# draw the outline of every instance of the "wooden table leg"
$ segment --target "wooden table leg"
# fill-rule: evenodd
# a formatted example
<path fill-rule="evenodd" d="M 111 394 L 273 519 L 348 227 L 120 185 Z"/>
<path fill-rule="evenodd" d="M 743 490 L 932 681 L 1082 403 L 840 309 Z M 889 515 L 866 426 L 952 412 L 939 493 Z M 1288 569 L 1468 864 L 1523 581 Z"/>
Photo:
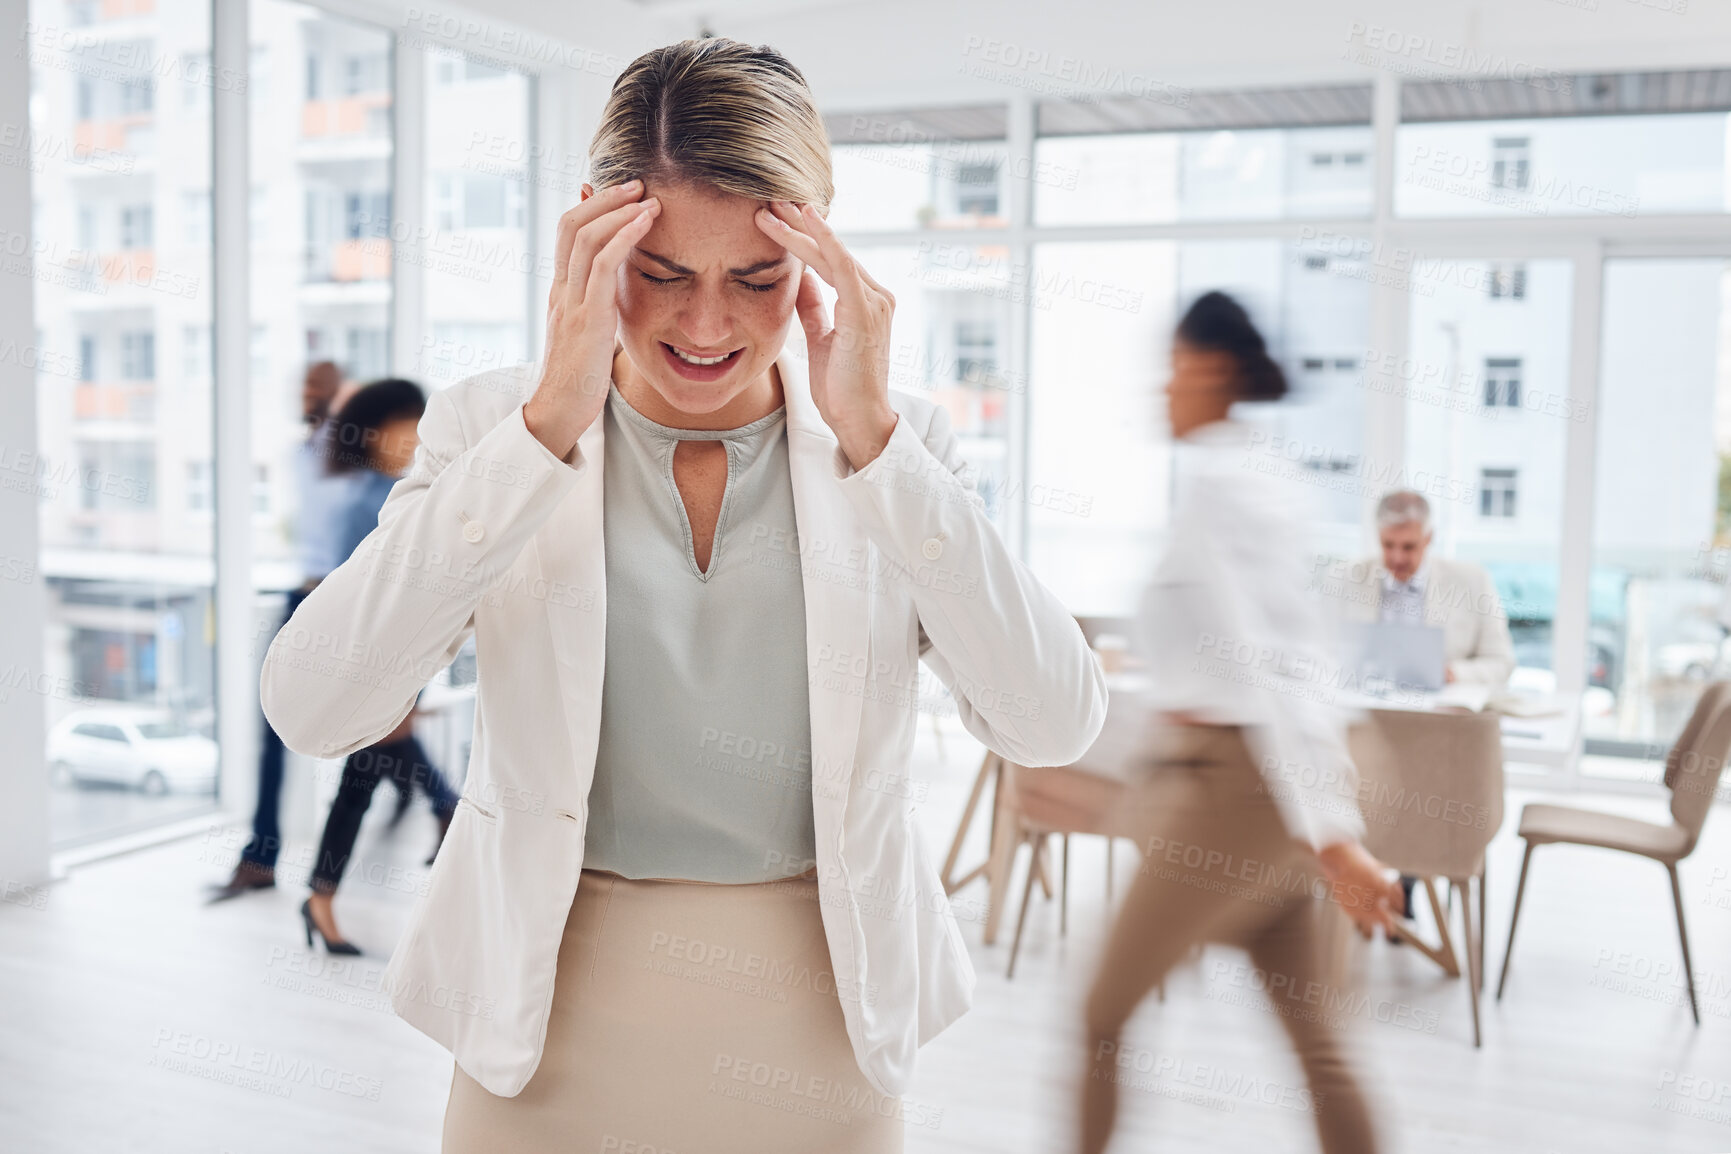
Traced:
<path fill-rule="evenodd" d="M 972 825 L 989 777 L 993 776 L 996 766 L 997 754 L 987 751 L 976 777 L 940 874 L 947 895 L 952 893 L 968 880 L 979 874 L 977 870 L 970 873 L 966 879 L 955 880 L 955 872 L 963 845 Z"/>

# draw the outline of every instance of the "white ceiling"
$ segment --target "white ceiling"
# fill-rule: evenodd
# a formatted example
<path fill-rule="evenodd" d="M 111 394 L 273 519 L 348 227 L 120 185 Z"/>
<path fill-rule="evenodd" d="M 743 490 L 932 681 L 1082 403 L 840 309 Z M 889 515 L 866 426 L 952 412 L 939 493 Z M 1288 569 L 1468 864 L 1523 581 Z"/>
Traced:
<path fill-rule="evenodd" d="M 1053 3 L 1048 0 L 736 0 L 487 0 L 485 14 L 624 58 L 703 30 L 778 47 L 805 72 L 826 109 L 994 101 L 1039 78 L 1040 69 L 1004 66 L 1006 53 L 1044 53 L 1051 71 L 1066 57 L 1093 72 L 1188 88 L 1236 87 L 1369 78 L 1379 68 L 1350 59 L 1349 52 L 1370 50 L 1393 71 L 1409 65 L 1443 75 L 1459 74 L 1461 57 L 1505 61 L 1507 68 L 1561 72 L 1731 66 L 1731 0 L 1159 0 Z M 1421 47 L 1409 56 L 1378 51 L 1368 43 L 1371 27 L 1418 39 Z M 969 64 L 982 65 L 990 76 L 967 75 Z"/>

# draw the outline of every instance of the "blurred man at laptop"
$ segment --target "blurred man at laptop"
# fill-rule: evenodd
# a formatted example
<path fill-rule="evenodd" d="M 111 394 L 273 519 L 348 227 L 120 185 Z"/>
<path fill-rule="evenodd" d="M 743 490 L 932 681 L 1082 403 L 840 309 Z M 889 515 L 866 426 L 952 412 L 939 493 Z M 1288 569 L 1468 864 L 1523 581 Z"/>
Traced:
<path fill-rule="evenodd" d="M 1347 568 L 1344 585 L 1338 588 L 1347 620 L 1434 626 L 1442 629 L 1445 682 L 1488 685 L 1493 691 L 1504 686 L 1515 666 L 1507 619 L 1491 577 L 1481 565 L 1431 556 L 1432 529 L 1429 503 L 1420 493 L 1399 489 L 1384 496 L 1376 509 L 1376 524 L 1381 550 L 1381 563 L 1367 559 Z M 1415 878 L 1402 875 L 1406 916 L 1412 916 Z"/>
<path fill-rule="evenodd" d="M 1348 620 L 1435 626 L 1443 630 L 1446 681 L 1503 687 L 1515 666 L 1507 619 L 1489 572 L 1477 564 L 1431 556 L 1432 529 L 1429 504 L 1420 493 L 1402 489 L 1383 496 L 1376 510 L 1376 525 L 1381 547 L 1380 563 L 1368 559 L 1347 569 L 1345 587 L 1341 590 Z"/>

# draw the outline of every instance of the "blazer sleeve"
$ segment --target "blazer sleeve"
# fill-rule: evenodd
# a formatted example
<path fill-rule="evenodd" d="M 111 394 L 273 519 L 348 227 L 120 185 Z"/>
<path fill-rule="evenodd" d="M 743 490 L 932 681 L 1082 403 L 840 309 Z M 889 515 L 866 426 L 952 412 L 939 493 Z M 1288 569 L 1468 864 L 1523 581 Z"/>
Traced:
<path fill-rule="evenodd" d="M 1507 617 L 1491 577 L 1482 569 L 1475 567 L 1467 573 L 1467 583 L 1472 592 L 1469 603 L 1456 611 L 1476 614 L 1475 648 L 1468 656 L 1450 662 L 1450 667 L 1457 681 L 1472 684 L 1487 684 L 1497 688 L 1506 684 L 1516 665 Z"/>
<path fill-rule="evenodd" d="M 990 749 L 1023 766 L 1069 765 L 1079 759 L 1094 742 L 1104 724 L 1107 700 L 1104 672 L 1072 614 L 1003 544 L 971 482 L 964 480 L 965 462 L 946 410 L 936 405 L 922 434 L 902 411 L 883 451 L 863 470 L 856 471 L 838 446 L 835 453 L 835 476 L 870 537 L 909 592 L 919 614 L 921 658 L 952 692 L 964 727 Z M 946 579 L 929 579 L 939 566 L 950 571 Z"/>
<path fill-rule="evenodd" d="M 578 449 L 568 465 L 527 431 L 520 405 L 470 445 L 456 395 L 467 391 L 460 385 L 432 395 L 419 426 L 420 445 L 410 472 L 391 489 L 373 529 L 350 556 L 314 589 L 274 638 L 264 660 L 259 688 L 265 718 L 289 748 L 314 757 L 340 757 L 385 737 L 409 712 L 420 690 L 452 659 L 473 630 L 475 604 L 504 572 L 589 465 Z"/>

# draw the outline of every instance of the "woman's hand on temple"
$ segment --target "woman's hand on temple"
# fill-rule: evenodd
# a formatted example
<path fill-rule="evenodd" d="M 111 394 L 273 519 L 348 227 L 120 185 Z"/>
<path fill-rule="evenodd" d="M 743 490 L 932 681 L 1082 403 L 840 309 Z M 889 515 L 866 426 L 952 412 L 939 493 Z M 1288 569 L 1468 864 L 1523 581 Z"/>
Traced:
<path fill-rule="evenodd" d="M 1377 928 L 1392 929 L 1396 912 L 1402 912 L 1404 897 L 1398 878 L 1387 877 L 1385 867 L 1358 842 L 1340 842 L 1323 847 L 1317 854 L 1331 885 L 1331 896 L 1353 920 L 1363 934 L 1368 935 Z"/>
<path fill-rule="evenodd" d="M 643 185 L 639 179 L 591 195 L 561 216 L 557 234 L 553 283 L 549 298 L 544 367 L 540 382 L 523 410 L 527 429 L 554 454 L 564 459 L 603 408 L 610 389 L 618 322 L 617 273 L 630 249 L 648 232 L 661 207 L 657 199 L 641 200 Z"/>
<path fill-rule="evenodd" d="M 812 206 L 773 202 L 770 208 L 759 209 L 755 219 L 761 229 L 805 263 L 796 303 L 809 350 L 811 396 L 856 470 L 865 468 L 883 449 L 898 419 L 888 397 L 888 364 L 894 297 L 865 271 Z M 838 292 L 833 327 L 822 301 L 817 276 Z"/>

